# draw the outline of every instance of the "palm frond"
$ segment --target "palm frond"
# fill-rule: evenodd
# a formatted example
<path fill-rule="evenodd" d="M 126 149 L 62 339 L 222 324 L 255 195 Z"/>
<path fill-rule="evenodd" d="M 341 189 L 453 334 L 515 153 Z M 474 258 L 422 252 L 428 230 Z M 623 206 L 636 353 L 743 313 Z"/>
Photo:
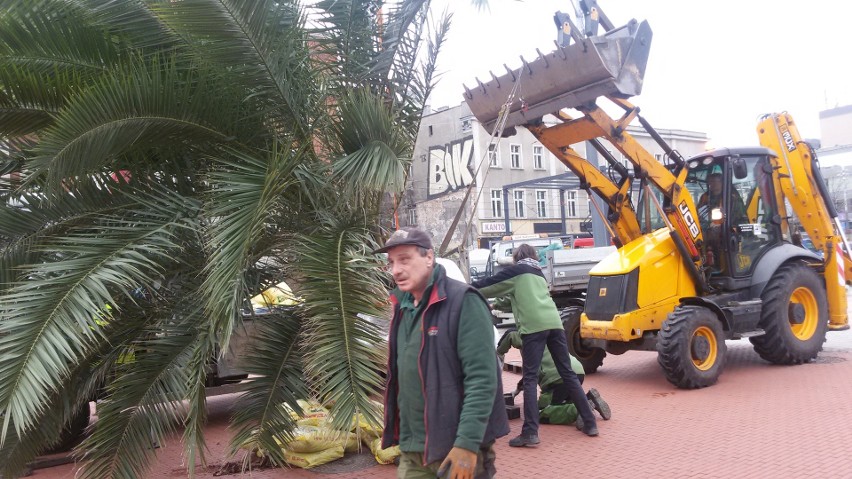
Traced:
<path fill-rule="evenodd" d="M 151 284 L 162 272 L 165 265 L 174 261 L 180 246 L 173 241 L 173 231 L 181 226 L 166 212 L 140 211 L 133 221 L 106 217 L 100 227 L 101 235 L 95 236 L 86 228 L 45 244 L 59 259 L 33 265 L 27 273 L 28 280 L 13 288 L 0 299 L 0 314 L 4 319 L 0 324 L 0 375 L 5 378 L 0 387 L 0 412 L 5 414 L 0 442 L 5 441 L 10 424 L 14 423 L 18 436 L 34 425 L 34 421 L 56 383 L 69 374 L 69 365 L 79 362 L 94 345 L 99 334 L 98 313 L 107 304 L 116 304 L 115 293 L 125 294 L 141 285 Z"/>
<path fill-rule="evenodd" d="M 317 82 L 312 69 L 307 41 L 302 32 L 305 19 L 298 2 L 270 0 L 245 1 L 239 0 L 185 0 L 178 2 L 152 2 L 153 10 L 161 21 L 183 37 L 194 48 L 198 57 L 228 70 L 233 81 L 246 87 L 247 94 L 267 104 L 285 130 L 294 130 L 302 134 L 307 132 L 318 107 L 322 107 L 315 93 Z"/>
<path fill-rule="evenodd" d="M 46 175 L 54 187 L 58 187 L 64 178 L 98 171 L 115 157 L 134 149 L 166 148 L 170 145 L 179 144 L 186 148 L 205 149 L 231 140 L 246 127 L 238 121 L 246 116 L 241 113 L 245 107 L 241 100 L 230 95 L 220 96 L 219 79 L 212 75 L 201 75 L 199 71 L 175 59 L 154 57 L 145 61 L 135 62 L 124 69 L 106 77 L 74 98 L 57 117 L 54 126 L 45 131 L 36 151 L 36 155 L 27 165 L 33 172 L 33 176 Z"/>
<path fill-rule="evenodd" d="M 66 79 L 64 74 L 60 74 L 51 78 L 45 78 L 27 71 L 17 66 L 10 66 L 5 68 L 0 68 L 0 130 L 5 135 L 13 138 L 34 133 L 50 125 L 54 116 L 59 112 L 65 102 L 65 98 L 60 86 Z"/>
<path fill-rule="evenodd" d="M 423 20 L 428 10 L 430 0 L 401 1 L 390 9 L 387 28 L 383 33 L 381 53 L 372 68 L 372 72 L 383 79 L 389 79 L 401 58 L 404 63 L 413 64 L 416 58 L 416 53 L 422 30 Z"/>
<path fill-rule="evenodd" d="M 304 158 L 305 150 L 292 151 L 289 144 L 276 143 L 265 156 L 255 156 L 231 149 L 229 156 L 216 159 L 220 167 L 211 173 L 210 178 L 213 189 L 207 207 L 207 216 L 216 219 L 210 230 L 210 259 L 205 272 L 206 280 L 203 289 L 207 303 L 215 338 L 226 349 L 237 318 L 237 313 L 250 292 L 246 287 L 245 273 L 260 256 L 255 244 L 264 237 L 266 227 L 282 199 L 283 192 L 294 183 L 292 172 Z"/>
<path fill-rule="evenodd" d="M 289 404 L 299 413 L 297 400 L 307 398 L 308 394 L 303 375 L 302 355 L 298 338 L 301 320 L 298 310 L 276 311 L 253 320 L 254 325 L 253 344 L 244 354 L 243 367 L 252 379 L 234 406 L 235 413 L 232 419 L 232 426 L 235 430 L 231 443 L 231 455 L 243 449 L 252 453 L 259 450 L 267 454 L 273 464 L 283 467 L 285 463 L 280 445 L 292 439 L 292 432 L 297 424 L 283 404 Z"/>
<path fill-rule="evenodd" d="M 92 23 L 85 10 L 69 2 L 61 1 L 44 2 L 20 2 L 18 6 L 7 11 L 0 18 L 0 70 L 15 66 L 44 77 L 57 73 L 73 71 L 84 74 L 98 74 L 104 72 L 117 62 L 120 54 L 115 41 L 111 41 L 102 29 Z"/>
<path fill-rule="evenodd" d="M 151 9 L 151 4 L 160 0 L 126 0 L 116 1 L 90 0 L 75 0 L 88 8 L 90 16 L 93 22 L 107 31 L 113 38 L 118 37 L 122 39 L 136 51 L 141 52 L 145 55 L 154 55 L 164 51 L 177 49 L 181 47 L 179 36 L 160 21 Z"/>
<path fill-rule="evenodd" d="M 334 164 L 334 177 L 343 181 L 352 189 L 380 191 L 403 191 L 405 172 L 410 164 L 411 144 L 406 142 L 400 132 L 395 117 L 381 98 L 365 90 L 346 93 L 339 101 L 339 116 L 332 129 L 334 146 L 334 151 L 339 151 L 341 156 Z"/>
<path fill-rule="evenodd" d="M 206 464 L 205 456 L 206 444 L 204 437 L 204 427 L 207 421 L 206 395 L 205 391 L 207 364 L 214 355 L 215 349 L 215 336 L 211 333 L 210 328 L 203 328 L 198 331 L 197 343 L 186 367 L 187 384 L 186 399 L 188 406 L 183 436 L 185 461 L 187 468 L 191 475 L 195 468 L 197 463 Z"/>
<path fill-rule="evenodd" d="M 6 198 L 10 205 L 0 210 L 0 292 L 6 290 L 22 279 L 21 274 L 27 265 L 39 263 L 44 251 L 36 246 L 45 238 L 68 231 L 72 227 L 91 222 L 101 215 L 107 215 L 128 204 L 127 196 L 115 194 L 108 188 L 102 188 L 102 182 L 95 178 L 90 178 L 85 181 L 78 182 L 71 187 L 54 195 L 48 195 L 38 190 L 32 191 L 22 191 Z"/>
<path fill-rule="evenodd" d="M 16 477 L 33 460 L 40 454 L 44 452 L 45 446 L 51 446 L 59 440 L 61 431 L 73 421 L 80 408 L 88 408 L 88 401 L 96 396 L 96 390 L 100 388 L 118 360 L 126 350 L 122 346 L 133 334 L 136 329 L 136 324 L 120 323 L 112 323 L 105 328 L 105 335 L 88 357 L 71 366 L 71 373 L 49 397 L 46 407 L 41 410 L 37 419 L 38 427 L 28 429 L 22 436 L 10 435 L 6 443 L 0 450 L 0 473 L 4 477 Z"/>
<path fill-rule="evenodd" d="M 325 64 L 325 70 L 331 70 L 332 75 L 353 82 L 366 79 L 381 47 L 380 26 L 376 15 L 381 7 L 380 2 L 373 0 L 322 0 L 313 5 L 312 23 L 317 26 L 310 32 L 316 49 L 322 55 L 340 60 Z"/>
<path fill-rule="evenodd" d="M 305 355 L 306 371 L 316 395 L 323 403 L 333 405 L 333 426 L 347 431 L 355 414 L 360 414 L 373 424 L 380 424 L 380 412 L 370 399 L 380 396 L 383 384 L 379 371 L 386 367 L 385 349 L 382 345 L 383 334 L 379 326 L 364 317 L 384 317 L 387 313 L 380 307 L 386 294 L 380 278 L 381 273 L 374 256 L 369 254 L 373 244 L 363 227 L 331 219 L 323 220 L 321 227 L 302 237 L 298 249 L 299 254 L 298 265 L 303 277 L 299 294 L 304 298 L 305 318 Z"/>
<path fill-rule="evenodd" d="M 400 49 L 402 53 L 396 62 L 391 78 L 394 107 L 393 111 L 398 115 L 401 130 L 407 141 L 413 144 L 416 140 L 423 113 L 423 109 L 437 81 L 436 72 L 437 58 L 445 41 L 451 25 L 452 15 L 445 11 L 439 19 L 435 21 L 430 15 L 425 24 L 427 31 L 427 51 L 424 59 L 419 53 L 420 47 L 420 31 L 415 39 L 407 36 L 402 42 L 404 47 Z"/>
<path fill-rule="evenodd" d="M 51 395 L 46 407 L 41 411 L 38 417 L 38 427 L 28 429 L 22 436 L 11 435 L 6 442 L 0 449 L 0 476 L 5 477 L 19 477 L 26 468 L 28 464 L 45 451 L 45 446 L 55 444 L 59 441 L 61 433 L 71 420 L 71 415 L 81 407 L 88 407 L 88 400 L 86 395 L 82 394 L 80 389 L 69 390 L 64 387 L 61 392 L 56 392 Z M 78 376 L 64 383 L 78 385 L 82 379 Z"/>
<path fill-rule="evenodd" d="M 188 382 L 186 367 L 198 346 L 198 335 L 197 322 L 185 321 L 177 324 L 163 325 L 149 333 L 149 339 L 137 343 L 135 359 L 119 369 L 118 378 L 109 385 L 107 399 L 99 403 L 99 418 L 91 433 L 79 447 L 80 454 L 85 463 L 80 472 L 80 478 L 141 478 L 149 466 L 149 460 L 154 454 L 154 443 L 160 443 L 183 422 L 184 408 L 181 401 L 186 395 Z"/>

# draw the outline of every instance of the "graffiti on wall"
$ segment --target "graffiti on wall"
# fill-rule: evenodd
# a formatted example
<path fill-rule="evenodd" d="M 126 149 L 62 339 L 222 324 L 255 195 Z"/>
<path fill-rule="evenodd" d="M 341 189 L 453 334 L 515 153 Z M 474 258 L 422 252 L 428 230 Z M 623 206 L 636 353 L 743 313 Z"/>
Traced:
<path fill-rule="evenodd" d="M 455 191 L 473 183 L 473 140 L 471 136 L 442 146 L 433 146 L 429 148 L 428 161 L 428 199 Z"/>

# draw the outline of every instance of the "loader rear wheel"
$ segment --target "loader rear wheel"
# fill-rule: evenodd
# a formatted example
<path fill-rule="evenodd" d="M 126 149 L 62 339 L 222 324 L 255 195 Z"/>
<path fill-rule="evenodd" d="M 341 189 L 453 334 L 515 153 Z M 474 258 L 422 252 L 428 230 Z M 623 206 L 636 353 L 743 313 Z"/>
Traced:
<path fill-rule="evenodd" d="M 657 341 L 658 361 L 670 383 L 680 388 L 687 389 L 695 389 L 710 386 L 716 382 L 724 367 L 726 352 L 726 344 L 721 323 L 714 313 L 706 308 L 698 306 L 678 306 L 664 322 Z"/>
<path fill-rule="evenodd" d="M 592 347 L 585 347 L 580 336 L 580 318 L 583 308 L 576 306 L 570 306 L 561 310 L 560 313 L 569 348 L 569 353 L 578 359 L 582 365 L 586 374 L 594 374 L 601 365 L 606 355 L 606 351 L 600 348 Z"/>
<path fill-rule="evenodd" d="M 827 302 L 824 284 L 816 272 L 802 264 L 794 263 L 783 266 L 777 270 L 767 285 L 762 295 L 763 303 L 759 327 L 766 331 L 764 335 L 750 338 L 756 352 L 765 360 L 775 364 L 800 364 L 814 359 L 822 349 L 826 336 L 828 321 Z"/>

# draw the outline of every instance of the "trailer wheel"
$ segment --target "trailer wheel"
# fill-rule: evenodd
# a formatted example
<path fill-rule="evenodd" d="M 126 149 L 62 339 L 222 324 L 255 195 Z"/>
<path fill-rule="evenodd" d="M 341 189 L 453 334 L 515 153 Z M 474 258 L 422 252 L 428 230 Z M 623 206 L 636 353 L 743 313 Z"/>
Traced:
<path fill-rule="evenodd" d="M 766 333 L 762 335 L 749 338 L 756 352 L 765 360 L 775 364 L 800 364 L 814 359 L 822 349 L 826 336 L 828 318 L 826 293 L 823 282 L 813 270 L 802 264 L 792 263 L 780 267 L 769 281 L 762 295 L 763 304 L 759 325 Z"/>
<path fill-rule="evenodd" d="M 560 310 L 560 315 L 567 340 L 570 354 L 577 358 L 582 365 L 586 374 L 594 374 L 601 365 L 606 355 L 606 351 L 600 348 L 584 346 L 580 336 L 580 318 L 583 308 L 576 306 L 570 306 Z"/>
<path fill-rule="evenodd" d="M 714 313 L 706 308 L 698 306 L 679 306 L 665 320 L 660 331 L 657 344 L 658 360 L 669 382 L 682 389 L 695 389 L 710 386 L 716 382 L 724 367 L 726 352 L 726 344 L 721 323 Z"/>

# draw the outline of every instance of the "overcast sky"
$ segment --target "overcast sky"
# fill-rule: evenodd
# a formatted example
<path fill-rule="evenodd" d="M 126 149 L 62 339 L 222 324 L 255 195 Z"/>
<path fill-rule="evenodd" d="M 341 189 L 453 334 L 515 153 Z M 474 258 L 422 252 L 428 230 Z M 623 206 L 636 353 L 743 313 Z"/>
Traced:
<path fill-rule="evenodd" d="M 852 104 L 852 2 L 820 0 L 799 1 L 785 0 L 599 0 L 599 5 L 616 26 L 624 24 L 630 19 L 647 20 L 654 32 L 643 90 L 632 102 L 641 107 L 643 115 L 657 129 L 683 129 L 707 133 L 714 147 L 757 145 L 755 126 L 760 114 L 786 110 L 792 114 L 805 138 L 819 138 L 819 111 Z M 452 29 L 439 61 L 439 71 L 444 72 L 430 102 L 433 107 L 458 105 L 462 100 L 463 82 L 472 88 L 476 76 L 485 81 L 492 69 L 499 77 L 504 62 L 512 69 L 520 66 L 519 54 L 530 60 L 536 58 L 536 47 L 546 54 L 553 50 L 556 30 L 552 17 L 556 10 L 574 13 L 570 1 L 536 0 L 490 0 L 490 10 L 477 11 L 468 0 L 433 0 L 433 8 L 439 13 L 447 4 L 454 13 Z"/>

